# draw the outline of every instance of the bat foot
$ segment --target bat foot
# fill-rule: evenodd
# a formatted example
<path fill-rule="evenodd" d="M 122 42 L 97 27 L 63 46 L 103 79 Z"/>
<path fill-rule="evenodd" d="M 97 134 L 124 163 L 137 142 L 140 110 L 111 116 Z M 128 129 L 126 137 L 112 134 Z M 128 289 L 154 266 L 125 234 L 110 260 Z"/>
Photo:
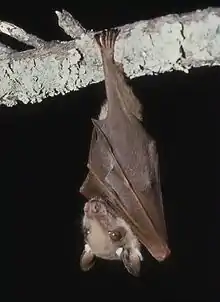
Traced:
<path fill-rule="evenodd" d="M 103 51 L 107 50 L 111 52 L 112 56 L 113 55 L 115 42 L 120 31 L 119 29 L 107 29 L 103 31 L 100 33 L 94 35 L 96 36 L 94 36 L 97 42 L 97 43 L 102 51 Z"/>

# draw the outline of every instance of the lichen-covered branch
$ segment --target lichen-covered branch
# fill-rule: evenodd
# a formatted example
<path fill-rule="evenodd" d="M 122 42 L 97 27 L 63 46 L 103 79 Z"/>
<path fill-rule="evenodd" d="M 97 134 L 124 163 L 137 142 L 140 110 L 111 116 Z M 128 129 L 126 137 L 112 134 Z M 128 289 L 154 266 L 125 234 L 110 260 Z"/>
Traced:
<path fill-rule="evenodd" d="M 57 13 L 59 26 L 74 39 L 67 42 L 56 41 L 46 42 L 28 33 L 16 26 L 5 22 L 0 22 L 0 31 L 1 31 L 35 48 L 21 52 L 15 52 L 4 45 L 0 44 L 0 103 L 9 106 L 15 105 L 18 101 L 35 103 L 41 101 L 45 98 L 59 94 L 65 94 L 73 90 L 77 90 L 90 84 L 102 81 L 104 77 L 99 50 L 93 38 L 95 32 L 85 30 L 69 13 L 64 10 Z M 193 67 L 220 65 L 220 8 L 210 8 L 181 15 L 170 15 L 146 21 L 141 21 L 125 25 L 120 28 L 121 32 L 116 43 L 115 59 L 123 64 L 125 72 L 129 78 L 133 78 L 148 74 L 156 74 L 176 70 L 181 70 L 186 72 Z"/>
<path fill-rule="evenodd" d="M 26 33 L 24 30 L 15 25 L 8 22 L 6 22 L 0 21 L 0 32 L 1 32 L 12 37 L 17 40 L 26 44 L 32 46 L 36 48 L 43 47 L 46 42 L 43 40 L 34 35 Z"/>
<path fill-rule="evenodd" d="M 0 42 L 0 54 L 8 54 L 14 52 L 14 50 L 8 46 L 7 46 Z"/>

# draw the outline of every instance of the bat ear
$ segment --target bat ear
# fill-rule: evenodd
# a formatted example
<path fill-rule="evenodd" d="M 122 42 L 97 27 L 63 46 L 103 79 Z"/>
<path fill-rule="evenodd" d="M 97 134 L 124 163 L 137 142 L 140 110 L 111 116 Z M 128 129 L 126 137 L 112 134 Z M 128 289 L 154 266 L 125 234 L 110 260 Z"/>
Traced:
<path fill-rule="evenodd" d="M 83 271 L 87 271 L 91 269 L 94 266 L 96 258 L 89 246 L 86 244 L 82 253 L 80 260 L 80 266 Z"/>
<path fill-rule="evenodd" d="M 122 260 L 125 267 L 129 273 L 136 277 L 138 277 L 140 273 L 141 261 L 141 255 L 139 251 L 135 249 L 123 249 L 122 253 L 121 254 L 121 260 Z"/>

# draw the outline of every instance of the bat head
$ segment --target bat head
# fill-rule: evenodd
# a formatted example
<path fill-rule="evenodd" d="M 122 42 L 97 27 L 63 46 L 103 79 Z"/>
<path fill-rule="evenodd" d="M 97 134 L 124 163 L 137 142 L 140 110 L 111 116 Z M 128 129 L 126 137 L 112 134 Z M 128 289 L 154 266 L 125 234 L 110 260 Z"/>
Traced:
<path fill-rule="evenodd" d="M 140 265 L 142 258 L 140 250 L 140 244 L 127 223 L 122 218 L 115 216 L 104 199 L 96 198 L 92 198 L 84 205 L 84 214 L 82 222 L 85 244 L 81 257 L 80 264 L 82 271 L 88 271 L 95 264 L 96 256 L 108 260 L 121 260 L 128 271 L 130 273 L 135 276 L 138 276 L 140 271 Z"/>

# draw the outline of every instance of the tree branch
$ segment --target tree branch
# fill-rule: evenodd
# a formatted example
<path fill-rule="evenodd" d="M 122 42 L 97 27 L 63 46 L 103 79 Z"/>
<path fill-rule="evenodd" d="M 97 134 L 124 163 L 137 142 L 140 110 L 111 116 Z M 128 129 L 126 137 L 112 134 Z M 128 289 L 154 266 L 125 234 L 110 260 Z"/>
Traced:
<path fill-rule="evenodd" d="M 0 31 L 35 48 L 30 50 L 18 52 L 0 43 L 0 103 L 9 106 L 16 105 L 18 100 L 24 103 L 30 103 L 40 102 L 45 98 L 59 94 L 65 94 L 73 90 L 77 90 L 88 85 L 102 81 L 104 77 L 99 50 L 93 38 L 94 32 L 85 30 L 66 10 L 57 13 L 59 26 L 74 39 L 68 42 L 56 41 L 47 42 L 28 33 L 16 26 L 7 22 L 0 22 Z M 123 64 L 125 72 L 129 78 L 133 78 L 148 74 L 155 74 L 178 70 L 186 72 L 193 67 L 220 65 L 220 8 L 209 8 L 204 10 L 181 15 L 174 14 L 146 21 L 142 21 L 122 26 L 116 45 L 115 59 Z"/>

